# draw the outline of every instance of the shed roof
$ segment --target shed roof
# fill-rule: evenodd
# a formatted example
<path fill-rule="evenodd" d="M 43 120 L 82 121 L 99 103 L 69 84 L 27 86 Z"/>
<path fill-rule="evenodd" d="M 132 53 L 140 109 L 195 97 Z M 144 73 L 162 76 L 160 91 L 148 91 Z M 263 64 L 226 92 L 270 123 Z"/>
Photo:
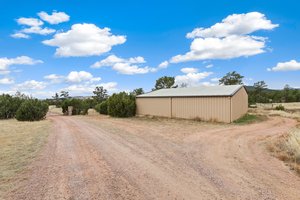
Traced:
<path fill-rule="evenodd" d="M 217 85 L 219 86 L 201 86 L 195 87 L 181 88 L 177 88 L 163 89 L 157 90 L 137 96 L 138 98 L 143 97 L 191 97 L 200 96 L 198 97 L 205 96 L 203 97 L 216 96 L 232 96 L 239 90 L 244 86 L 240 85 L 229 85 L 223 86 Z"/>

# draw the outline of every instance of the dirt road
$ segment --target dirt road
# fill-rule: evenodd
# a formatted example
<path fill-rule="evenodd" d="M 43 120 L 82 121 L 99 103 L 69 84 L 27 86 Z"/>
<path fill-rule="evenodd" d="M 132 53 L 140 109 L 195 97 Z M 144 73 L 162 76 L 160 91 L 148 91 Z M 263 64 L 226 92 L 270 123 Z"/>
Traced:
<path fill-rule="evenodd" d="M 296 124 L 295 120 L 279 118 L 274 118 L 262 123 L 244 126 L 224 125 L 216 125 L 186 121 L 166 120 L 161 121 L 140 119 L 117 119 L 93 117 L 77 117 L 49 116 L 53 123 L 53 132 L 50 136 L 48 143 L 39 157 L 20 178 L 15 189 L 8 194 L 8 199 L 106 199 L 223 199 L 289 199 L 300 200 L 300 178 L 288 169 L 282 162 L 271 156 L 266 150 L 264 144 L 265 139 L 285 132 Z"/>

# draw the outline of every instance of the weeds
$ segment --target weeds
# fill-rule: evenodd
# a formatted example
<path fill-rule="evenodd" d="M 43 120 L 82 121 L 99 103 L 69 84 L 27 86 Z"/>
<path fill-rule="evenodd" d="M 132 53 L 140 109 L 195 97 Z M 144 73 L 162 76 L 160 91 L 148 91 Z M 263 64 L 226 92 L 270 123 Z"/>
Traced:
<path fill-rule="evenodd" d="M 233 123 L 238 124 L 249 124 L 257 122 L 264 121 L 266 118 L 266 116 L 251 114 L 245 114 L 245 115 L 238 119 L 233 122 Z"/>
<path fill-rule="evenodd" d="M 271 143 L 268 147 L 269 150 L 279 159 L 287 163 L 293 171 L 294 170 L 300 174 L 300 129 L 298 128 L 294 128 L 289 134 L 281 136 L 276 141 Z"/>

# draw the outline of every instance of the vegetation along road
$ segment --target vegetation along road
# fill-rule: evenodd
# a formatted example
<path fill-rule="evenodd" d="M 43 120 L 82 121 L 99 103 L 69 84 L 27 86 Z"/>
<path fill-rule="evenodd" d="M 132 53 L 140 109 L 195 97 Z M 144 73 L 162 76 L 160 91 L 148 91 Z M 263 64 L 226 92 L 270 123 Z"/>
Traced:
<path fill-rule="evenodd" d="M 163 120 L 138 118 L 122 119 L 94 116 L 85 117 L 81 116 L 51 116 L 47 117 L 54 123 L 47 143 L 41 151 L 40 155 L 31 163 L 26 172 L 21 174 L 14 188 L 6 195 L 5 199 L 147 199 L 287 199 L 300 199 L 300 178 L 281 161 L 274 157 L 266 150 L 265 139 L 283 134 L 296 125 L 296 121 L 291 119 L 276 117 L 271 118 L 267 121 L 250 125 L 234 125 L 214 124 L 182 120 Z"/>

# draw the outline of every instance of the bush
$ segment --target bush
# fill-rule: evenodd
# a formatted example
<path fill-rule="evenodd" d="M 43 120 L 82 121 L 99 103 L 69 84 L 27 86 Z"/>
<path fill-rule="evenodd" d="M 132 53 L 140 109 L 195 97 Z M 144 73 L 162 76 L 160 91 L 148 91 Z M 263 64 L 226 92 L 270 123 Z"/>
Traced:
<path fill-rule="evenodd" d="M 261 115 L 247 114 L 245 114 L 245 115 L 234 121 L 233 123 L 238 124 L 249 124 L 262 121 L 266 120 L 266 117 Z"/>
<path fill-rule="evenodd" d="M 44 119 L 48 111 L 48 104 L 39 100 L 35 99 L 27 99 L 29 100 L 25 100 L 20 106 L 16 113 L 16 119 L 20 121 L 38 121 Z"/>
<path fill-rule="evenodd" d="M 24 100 L 21 99 L 17 97 L 13 97 L 7 94 L 4 94 L 0 96 L 0 119 L 7 119 L 14 118 L 19 107 Z"/>
<path fill-rule="evenodd" d="M 75 99 L 65 99 L 62 103 L 62 111 L 64 114 L 68 114 L 68 107 L 71 106 L 73 107 L 72 114 L 73 115 L 81 115 L 79 114 L 86 115 L 88 112 L 89 106 L 88 102 L 84 101 L 85 100 Z"/>
<path fill-rule="evenodd" d="M 135 116 L 136 106 L 135 101 L 135 97 L 132 95 L 126 93 L 124 92 L 120 92 L 122 93 L 114 94 L 107 100 L 108 108 L 108 113 L 110 116 L 117 117 L 130 117 Z"/>
<path fill-rule="evenodd" d="M 108 113 L 108 102 L 107 101 L 103 101 L 103 102 L 98 104 L 95 106 L 95 110 L 101 114 L 107 115 Z"/>
<path fill-rule="evenodd" d="M 284 106 L 280 104 L 281 105 L 276 106 L 275 109 L 275 110 L 279 110 L 284 111 L 285 110 Z"/>

